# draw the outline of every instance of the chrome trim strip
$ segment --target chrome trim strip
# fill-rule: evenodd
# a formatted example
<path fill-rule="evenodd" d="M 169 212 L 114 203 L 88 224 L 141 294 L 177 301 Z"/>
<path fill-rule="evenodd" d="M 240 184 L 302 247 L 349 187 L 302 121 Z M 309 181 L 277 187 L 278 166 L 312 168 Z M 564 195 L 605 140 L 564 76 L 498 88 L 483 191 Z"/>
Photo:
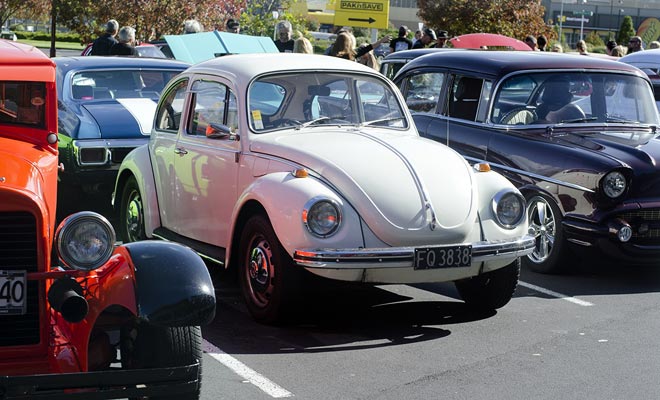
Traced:
<path fill-rule="evenodd" d="M 480 162 L 487 163 L 496 168 L 512 172 L 535 179 L 544 181 L 566 187 L 590 193 L 595 193 L 595 191 L 591 189 L 575 184 L 558 180 L 553 178 L 510 167 L 500 164 L 494 163 L 484 160 L 466 156 L 463 157 L 470 162 L 478 163 Z"/>
<path fill-rule="evenodd" d="M 308 268 L 333 269 L 345 270 L 358 269 L 405 268 L 413 268 L 415 247 L 393 247 L 391 248 L 375 248 L 365 249 L 361 248 L 347 249 L 296 249 L 293 258 L 298 265 Z M 534 236 L 526 235 L 513 241 L 477 242 L 472 244 L 473 253 L 472 257 L 473 263 L 495 260 L 502 258 L 519 257 L 527 255 L 533 251 L 535 244 Z M 464 243 L 456 245 L 467 245 Z"/>

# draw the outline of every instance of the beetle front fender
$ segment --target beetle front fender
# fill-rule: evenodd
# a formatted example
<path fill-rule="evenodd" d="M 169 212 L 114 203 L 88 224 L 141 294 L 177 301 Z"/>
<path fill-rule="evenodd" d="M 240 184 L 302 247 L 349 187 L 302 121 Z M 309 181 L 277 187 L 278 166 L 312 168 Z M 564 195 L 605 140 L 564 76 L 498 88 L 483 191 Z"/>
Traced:
<path fill-rule="evenodd" d="M 160 219 L 158 203 L 153 172 L 147 143 L 134 149 L 123 160 L 117 175 L 115 187 L 112 199 L 113 207 L 118 214 L 121 204 L 121 198 L 124 186 L 131 175 L 136 179 L 143 202 L 145 233 L 147 237 L 151 237 L 154 230 L 160 226 Z"/>
<path fill-rule="evenodd" d="M 312 177 L 296 178 L 289 172 L 275 172 L 258 178 L 247 187 L 239 198 L 233 211 L 232 218 L 231 238 L 237 238 L 241 236 L 234 233 L 243 227 L 237 224 L 240 220 L 239 216 L 247 203 L 253 201 L 259 202 L 265 210 L 273 228 L 280 242 L 289 254 L 293 255 L 294 250 L 301 247 L 325 247 L 330 248 L 359 247 L 364 245 L 359 217 L 353 207 L 339 195 L 321 181 Z M 326 238 L 317 237 L 309 233 L 303 223 L 302 214 L 305 205 L 313 198 L 327 198 L 337 203 L 341 209 L 342 217 L 340 226 L 336 233 Z M 227 260 L 231 259 L 228 253 Z M 236 248 L 232 245 L 228 248 Z"/>
<path fill-rule="evenodd" d="M 214 287 L 207 268 L 200 256 L 188 247 L 172 242 L 150 241 L 141 241 L 123 245 L 130 255 L 135 269 L 136 291 L 136 298 L 138 317 L 155 325 L 172 327 L 177 326 L 194 326 L 206 324 L 212 321 L 215 315 L 215 296 Z"/>

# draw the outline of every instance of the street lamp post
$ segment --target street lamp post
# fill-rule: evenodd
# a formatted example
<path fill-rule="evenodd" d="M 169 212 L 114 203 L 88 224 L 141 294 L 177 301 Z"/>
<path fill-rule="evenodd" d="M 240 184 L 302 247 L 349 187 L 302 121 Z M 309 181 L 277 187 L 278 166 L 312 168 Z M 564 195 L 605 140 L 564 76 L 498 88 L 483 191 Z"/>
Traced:
<path fill-rule="evenodd" d="M 581 14 L 581 18 L 580 35 L 580 40 L 584 40 L 583 31 L 585 15 L 586 14 L 584 9 L 583 7 Z M 583 5 L 587 3 L 587 0 L 582 0 L 582 3 Z"/>
<path fill-rule="evenodd" d="M 564 0 L 561 0 L 560 12 L 559 21 L 559 42 L 561 43 L 563 42 L 562 31 L 563 16 Z"/>
<path fill-rule="evenodd" d="M 274 20 L 275 20 L 276 22 L 279 17 L 279 12 L 277 11 L 272 11 L 272 15 Z M 273 40 L 277 40 L 277 23 L 275 23 Z"/>

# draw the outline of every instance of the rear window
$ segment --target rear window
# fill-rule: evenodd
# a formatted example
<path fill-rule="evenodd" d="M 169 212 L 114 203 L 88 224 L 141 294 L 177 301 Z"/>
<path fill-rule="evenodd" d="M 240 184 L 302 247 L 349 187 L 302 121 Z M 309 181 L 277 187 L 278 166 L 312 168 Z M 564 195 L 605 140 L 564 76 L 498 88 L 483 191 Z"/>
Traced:
<path fill-rule="evenodd" d="M 83 71 L 75 74 L 72 79 L 72 97 L 77 100 L 87 101 L 94 100 L 132 98 L 145 98 L 158 99 L 163 88 L 179 71 L 145 70 L 133 70 Z"/>
<path fill-rule="evenodd" d="M 41 82 L 22 82 L 0 81 L 0 123 L 44 128 L 45 124 L 45 95 L 46 93 L 45 84 Z"/>

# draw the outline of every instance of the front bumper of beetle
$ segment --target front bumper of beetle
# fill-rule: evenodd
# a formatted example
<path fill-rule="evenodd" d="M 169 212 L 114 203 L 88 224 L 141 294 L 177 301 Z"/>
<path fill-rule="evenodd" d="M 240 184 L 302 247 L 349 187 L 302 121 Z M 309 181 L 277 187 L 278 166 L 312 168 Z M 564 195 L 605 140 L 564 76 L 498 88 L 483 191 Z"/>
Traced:
<path fill-rule="evenodd" d="M 306 268 L 315 269 L 348 270 L 354 269 L 413 268 L 415 247 L 392 247 L 388 248 L 317 249 L 299 249 L 295 250 L 293 259 L 297 264 Z M 534 250 L 535 240 L 529 234 L 515 240 L 507 241 L 484 241 L 472 243 L 472 264 L 503 259 L 513 259 L 530 254 Z"/>

